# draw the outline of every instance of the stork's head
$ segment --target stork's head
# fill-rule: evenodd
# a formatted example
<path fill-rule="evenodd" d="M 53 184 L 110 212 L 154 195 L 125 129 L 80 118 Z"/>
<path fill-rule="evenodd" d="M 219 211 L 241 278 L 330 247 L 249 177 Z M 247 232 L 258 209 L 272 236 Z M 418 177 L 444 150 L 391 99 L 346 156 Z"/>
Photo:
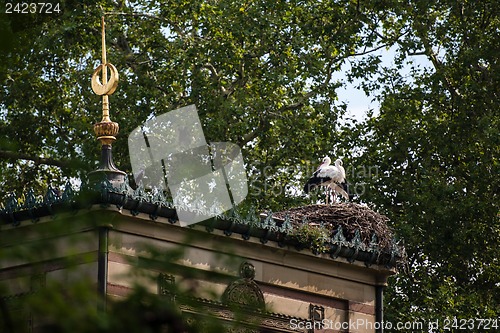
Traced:
<path fill-rule="evenodd" d="M 330 165 L 331 163 L 331 159 L 327 156 L 325 156 L 322 161 L 321 165 L 324 166 Z"/>
<path fill-rule="evenodd" d="M 335 165 L 338 166 L 343 166 L 343 163 L 341 159 L 337 159 L 335 162 Z"/>

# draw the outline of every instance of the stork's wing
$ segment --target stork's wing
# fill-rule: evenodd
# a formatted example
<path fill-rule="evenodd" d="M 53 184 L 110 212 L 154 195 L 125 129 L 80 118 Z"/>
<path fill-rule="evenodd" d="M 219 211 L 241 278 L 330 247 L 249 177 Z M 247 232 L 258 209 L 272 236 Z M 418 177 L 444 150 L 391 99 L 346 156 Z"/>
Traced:
<path fill-rule="evenodd" d="M 304 187 L 304 191 L 306 194 L 316 187 L 329 182 L 333 179 L 332 178 L 323 172 L 322 173 L 323 169 L 318 169 L 313 175 L 306 183 Z"/>
<path fill-rule="evenodd" d="M 347 192 L 340 186 L 344 184 L 340 184 L 340 185 L 336 183 L 330 183 L 329 186 L 335 192 L 341 195 L 347 200 L 349 200 L 349 196 Z"/>

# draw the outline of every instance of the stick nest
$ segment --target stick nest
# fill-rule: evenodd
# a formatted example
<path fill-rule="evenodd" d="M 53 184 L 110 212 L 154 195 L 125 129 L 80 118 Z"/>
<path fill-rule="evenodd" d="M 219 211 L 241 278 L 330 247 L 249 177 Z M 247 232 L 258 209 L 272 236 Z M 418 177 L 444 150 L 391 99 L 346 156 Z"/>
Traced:
<path fill-rule="evenodd" d="M 376 212 L 365 206 L 354 203 L 337 203 L 330 205 L 311 205 L 293 208 L 289 210 L 273 213 L 273 218 L 283 220 L 288 215 L 295 229 L 302 225 L 306 221 L 311 225 L 326 228 L 332 232 L 332 236 L 337 231 L 339 226 L 342 226 L 344 236 L 350 241 L 354 236 L 357 229 L 359 230 L 362 241 L 366 245 L 370 244 L 373 234 L 377 235 L 379 246 L 382 250 L 390 250 L 391 244 L 394 234 L 387 224 L 389 218 Z"/>

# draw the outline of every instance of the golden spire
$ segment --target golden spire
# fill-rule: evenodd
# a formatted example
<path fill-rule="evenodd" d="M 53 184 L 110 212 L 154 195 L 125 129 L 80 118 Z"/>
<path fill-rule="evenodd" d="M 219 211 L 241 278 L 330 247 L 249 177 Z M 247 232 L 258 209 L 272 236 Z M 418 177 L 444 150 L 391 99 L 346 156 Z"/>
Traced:
<path fill-rule="evenodd" d="M 105 30 L 105 25 L 104 16 L 102 16 L 102 63 L 94 71 L 91 82 L 93 91 L 98 95 L 102 96 L 102 118 L 101 122 L 94 125 L 94 130 L 102 145 L 108 144 L 109 146 L 116 139 L 114 135 L 118 134 L 119 128 L 118 124 L 110 120 L 109 113 L 109 95 L 113 94 L 117 87 L 119 78 L 118 72 L 115 66 L 107 62 L 106 55 Z M 98 74 L 102 71 L 102 79 L 101 81 Z M 110 76 L 108 82 L 108 67 L 110 70 Z"/>
<path fill-rule="evenodd" d="M 105 30 L 104 15 L 102 18 L 102 63 L 95 70 L 92 76 L 91 85 L 93 90 L 97 95 L 102 96 L 102 118 L 101 122 L 94 124 L 94 130 L 101 145 L 101 159 L 99 168 L 89 174 L 93 177 L 97 177 L 99 181 L 103 173 L 107 179 L 115 185 L 125 181 L 125 172 L 118 170 L 114 164 L 112 156 L 112 143 L 116 140 L 115 136 L 119 133 L 119 124 L 111 121 L 109 114 L 109 95 L 113 94 L 117 87 L 119 78 L 117 69 L 112 64 L 107 62 L 106 55 Z M 102 71 L 102 80 L 98 77 Z M 109 81 L 108 79 L 108 68 L 110 71 Z"/>

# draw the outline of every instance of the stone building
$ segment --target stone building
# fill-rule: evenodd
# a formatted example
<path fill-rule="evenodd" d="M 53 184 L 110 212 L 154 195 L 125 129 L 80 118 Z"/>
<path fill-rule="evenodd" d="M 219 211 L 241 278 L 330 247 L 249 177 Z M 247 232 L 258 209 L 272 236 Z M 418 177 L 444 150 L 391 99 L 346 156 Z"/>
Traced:
<path fill-rule="evenodd" d="M 175 209 L 160 193 L 147 193 L 141 188 L 133 190 L 125 184 L 116 189 L 109 181 L 103 180 L 91 192 L 96 195 L 83 204 L 69 185 L 59 196 L 52 188 L 42 199 L 38 199 L 30 191 L 21 205 L 14 196 L 5 204 L 1 212 L 1 234 L 0 249 L 5 259 L 0 268 L 0 283 L 8 287 L 8 292 L 1 296 L 9 311 L 23 311 L 22 298 L 52 280 L 68 282 L 83 276 L 94 280 L 100 293 L 109 299 L 125 297 L 138 282 L 152 293 L 168 294 L 168 284 L 189 285 L 199 305 L 223 321 L 231 322 L 233 315 L 231 304 L 247 306 L 256 327 L 253 331 L 278 332 L 375 332 L 383 312 L 383 292 L 388 277 L 396 272 L 395 267 L 402 258 L 402 249 L 395 244 L 383 250 L 375 237 L 371 243 L 363 242 L 358 231 L 350 238 L 337 226 L 322 244 L 323 249 L 314 249 L 309 239 L 300 236 L 297 230 L 308 221 L 296 224 L 288 216 L 283 219 L 253 214 L 243 217 L 236 213 L 225 215 L 188 227 L 179 226 Z M 42 252 L 30 262 L 15 260 L 15 252 L 21 253 L 26 245 L 46 241 L 58 251 Z M 166 268 L 150 252 L 166 253 L 178 247 L 183 247 L 183 254 Z M 141 276 L 126 274 L 138 266 L 142 272 Z M 178 305 L 185 312 L 195 311 L 180 301 Z M 37 322 L 29 322 L 35 329 Z M 59 224 L 67 227 L 54 229 Z M 70 262 L 64 259 L 71 256 Z"/>

